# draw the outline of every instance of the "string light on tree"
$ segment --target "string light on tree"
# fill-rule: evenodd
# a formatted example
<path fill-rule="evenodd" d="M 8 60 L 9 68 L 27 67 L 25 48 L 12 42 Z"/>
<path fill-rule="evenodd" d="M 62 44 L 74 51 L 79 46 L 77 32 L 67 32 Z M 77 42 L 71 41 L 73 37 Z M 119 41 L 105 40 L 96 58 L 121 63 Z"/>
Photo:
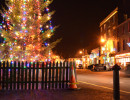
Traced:
<path fill-rule="evenodd" d="M 1 61 L 4 57 L 4 60 L 18 60 L 18 59 L 22 61 L 34 61 L 38 60 L 40 61 L 44 59 L 44 60 L 50 56 L 48 52 L 46 51 L 51 52 L 52 47 L 60 41 L 61 40 L 58 40 L 54 42 L 49 45 L 43 45 L 43 41 L 45 41 L 50 38 L 51 38 L 53 30 L 51 19 L 51 13 L 48 7 L 51 2 L 51 0 L 43 0 L 45 1 L 39 0 L 10 0 L 7 2 L 8 4 L 9 9 L 7 10 L 4 9 L 3 13 L 1 14 L 3 18 L 3 20 L 1 24 L 0 25 L 0 31 L 1 35 L 4 39 L 3 43 L 1 43 L 0 47 L 0 51 L 2 52 L 0 57 Z"/>

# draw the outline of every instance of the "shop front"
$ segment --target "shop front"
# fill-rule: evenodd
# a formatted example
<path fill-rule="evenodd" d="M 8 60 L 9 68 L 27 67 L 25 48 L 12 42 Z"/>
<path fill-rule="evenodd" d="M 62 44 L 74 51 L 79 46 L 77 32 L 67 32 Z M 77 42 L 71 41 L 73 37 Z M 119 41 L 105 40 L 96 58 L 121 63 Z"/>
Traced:
<path fill-rule="evenodd" d="M 125 54 L 120 54 L 115 56 L 116 62 L 117 64 L 121 66 L 122 69 L 126 69 L 127 64 L 130 64 L 130 53 L 123 53 Z"/>

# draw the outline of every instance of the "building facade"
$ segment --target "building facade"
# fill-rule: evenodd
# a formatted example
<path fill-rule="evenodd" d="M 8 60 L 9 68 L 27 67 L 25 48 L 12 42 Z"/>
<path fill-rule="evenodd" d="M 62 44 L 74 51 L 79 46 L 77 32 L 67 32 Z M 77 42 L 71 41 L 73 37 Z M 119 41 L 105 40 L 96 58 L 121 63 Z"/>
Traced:
<path fill-rule="evenodd" d="M 130 5 L 129 7 L 130 1 L 128 0 L 119 0 L 118 3 L 118 7 L 107 16 L 100 24 L 100 31 L 101 39 L 105 40 L 100 44 L 100 55 L 99 59 L 103 62 L 102 63 L 111 65 L 112 66 L 116 63 L 118 63 L 123 69 L 129 62 L 130 64 Z"/>
<path fill-rule="evenodd" d="M 114 65 L 115 59 L 113 55 L 114 55 L 116 51 L 115 44 L 116 42 L 115 37 L 113 33 L 114 33 L 114 31 L 118 25 L 118 8 L 117 8 L 111 12 L 100 24 L 100 31 L 101 39 L 105 40 L 103 41 L 101 41 L 100 46 L 100 59 L 99 57 L 101 64 L 108 64 L 112 66 Z"/>
<path fill-rule="evenodd" d="M 118 63 L 122 68 L 126 68 L 125 67 L 129 62 L 130 64 L 130 18 L 128 19 L 119 25 L 117 27 L 114 32 L 114 33 L 116 37 L 116 41 L 117 39 L 116 44 L 116 56 L 115 54 L 116 63 Z"/>
<path fill-rule="evenodd" d="M 89 61 L 89 65 L 94 64 L 99 64 L 99 48 L 96 48 L 92 50 L 90 56 Z"/>

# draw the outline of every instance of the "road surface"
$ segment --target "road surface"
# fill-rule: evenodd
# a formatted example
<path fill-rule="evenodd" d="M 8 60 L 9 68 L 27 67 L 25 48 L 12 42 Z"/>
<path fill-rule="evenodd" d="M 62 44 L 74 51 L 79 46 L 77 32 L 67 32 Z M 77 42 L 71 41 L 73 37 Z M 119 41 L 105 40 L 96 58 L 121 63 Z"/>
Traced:
<path fill-rule="evenodd" d="M 88 87 L 90 88 L 91 86 L 91 89 L 98 89 L 103 91 L 110 90 L 112 93 L 113 91 L 113 71 L 103 71 L 97 72 L 84 69 L 77 69 L 77 78 L 79 83 L 85 85 L 83 86 L 87 88 Z M 125 74 L 125 72 L 121 71 L 120 72 L 120 90 L 121 96 L 124 95 L 125 95 L 128 100 L 130 100 L 130 95 L 129 97 L 130 93 L 130 76 Z M 125 100 L 124 98 L 123 100 Z"/>

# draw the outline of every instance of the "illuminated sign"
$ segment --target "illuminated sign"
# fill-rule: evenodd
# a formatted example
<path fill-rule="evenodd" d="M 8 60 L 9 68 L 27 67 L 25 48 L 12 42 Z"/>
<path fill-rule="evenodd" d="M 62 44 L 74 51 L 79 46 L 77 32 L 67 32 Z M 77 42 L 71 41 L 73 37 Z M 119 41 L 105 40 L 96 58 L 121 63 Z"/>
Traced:
<path fill-rule="evenodd" d="M 130 48 L 130 43 L 128 43 L 127 44 Z"/>

